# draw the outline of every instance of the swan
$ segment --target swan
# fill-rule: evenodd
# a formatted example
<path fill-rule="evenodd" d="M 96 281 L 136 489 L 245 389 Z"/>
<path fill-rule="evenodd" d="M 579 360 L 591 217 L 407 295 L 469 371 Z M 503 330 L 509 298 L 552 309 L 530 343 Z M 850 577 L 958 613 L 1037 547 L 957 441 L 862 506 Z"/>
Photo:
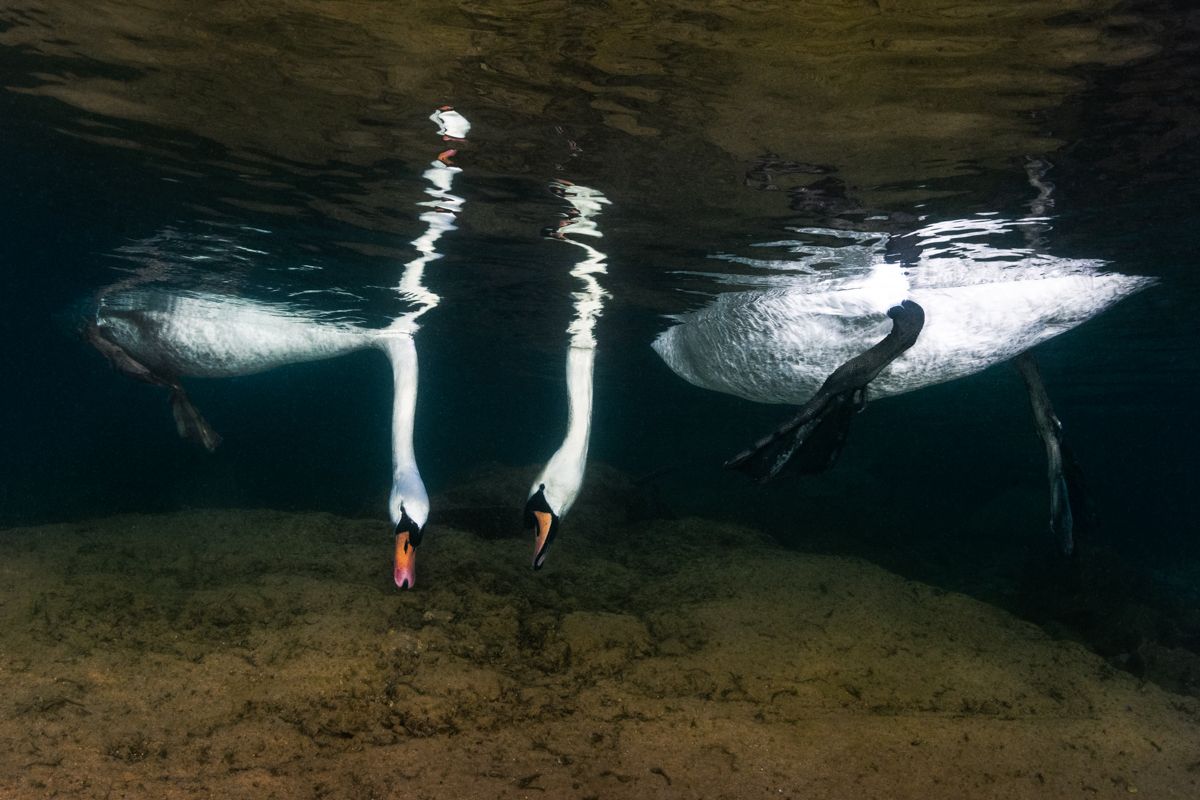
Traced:
<path fill-rule="evenodd" d="M 417 355 L 409 318 L 399 324 L 375 330 L 330 321 L 283 306 L 219 294 L 141 288 L 102 294 L 85 328 L 85 336 L 121 373 L 167 389 L 179 435 L 213 451 L 221 439 L 191 402 L 180 380 L 184 378 L 220 378 L 251 375 L 287 365 L 333 358 L 369 348 L 379 349 L 389 358 L 394 380 L 392 435 L 393 480 L 388 506 L 398 541 L 394 575 L 398 585 L 413 582 L 413 551 L 429 514 L 429 500 L 416 464 L 413 441 L 417 380 Z"/>
<path fill-rule="evenodd" d="M 606 254 L 586 242 L 571 238 L 567 234 L 601 238 L 595 219 L 610 202 L 603 192 L 563 180 L 550 183 L 550 191 L 568 202 L 571 207 L 558 226 L 547 231 L 549 237 L 569 243 L 581 249 L 582 256 L 569 273 L 582 283 L 582 288 L 573 294 L 575 315 L 568 329 L 569 339 L 566 363 L 566 381 L 568 396 L 568 424 L 562 443 L 542 469 L 529 490 L 524 510 L 525 526 L 534 530 L 535 544 L 532 565 L 536 571 L 544 565 L 548 550 L 558 534 L 561 521 L 575 502 L 584 478 L 590 433 L 593 393 L 593 378 L 596 344 L 594 328 L 607 296 L 596 277 L 607 273 Z"/>
<path fill-rule="evenodd" d="M 831 466 L 839 453 L 853 415 L 871 398 L 885 398 L 974 374 L 999 362 L 1014 359 L 1028 387 L 1038 429 L 1046 446 L 1051 487 L 1051 528 L 1065 554 L 1073 549 L 1073 519 L 1063 461 L 1061 427 L 1029 351 L 1037 345 L 1079 325 L 1152 282 L 1149 278 L 1105 272 L 1099 261 L 1057 258 L 1024 249 L 1005 249 L 977 241 L 980 237 L 1011 232 L 1041 220 L 979 218 L 936 223 L 901 237 L 810 228 L 796 229 L 807 239 L 786 243 L 796 257 L 785 262 L 740 259 L 774 274 L 732 277 L 727 281 L 765 284 L 760 289 L 722 294 L 705 308 L 680 316 L 651 345 L 670 370 L 694 385 L 755 401 L 800 405 L 794 418 L 725 464 L 764 482 L 776 476 L 786 465 L 811 474 Z M 889 263 L 889 246 L 904 238 L 920 253 L 914 263 Z"/>
<path fill-rule="evenodd" d="M 405 264 L 396 292 L 412 308 L 384 328 L 372 329 L 332 321 L 280 304 L 265 303 L 223 294 L 120 286 L 98 293 L 93 312 L 84 327 L 85 338 L 124 374 L 167 389 L 179 434 L 213 451 L 221 439 L 192 404 L 180 381 L 186 377 L 215 378 L 250 375 L 290 364 L 331 358 L 368 348 L 380 349 L 388 358 L 393 373 L 392 448 L 392 482 L 388 505 L 394 536 L 393 581 L 400 590 L 415 586 L 415 554 L 430 515 L 430 501 L 418 468 L 413 441 L 419 372 L 416 338 L 420 318 L 439 304 L 441 298 L 422 283 L 426 265 L 441 257 L 435 246 L 443 234 L 456 229 L 455 221 L 465 202 L 451 191 L 454 178 L 462 170 L 450 162 L 456 150 L 442 151 L 423 173 L 428 199 L 420 202 L 425 230 L 412 242 L 419 256 Z M 444 141 L 463 142 L 471 124 L 450 106 L 441 106 L 430 115 Z"/>

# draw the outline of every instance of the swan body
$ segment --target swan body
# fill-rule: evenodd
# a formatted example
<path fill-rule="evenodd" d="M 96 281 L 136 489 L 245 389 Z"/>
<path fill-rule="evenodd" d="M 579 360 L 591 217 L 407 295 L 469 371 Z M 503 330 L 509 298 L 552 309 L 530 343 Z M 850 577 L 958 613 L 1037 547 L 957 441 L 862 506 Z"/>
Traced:
<path fill-rule="evenodd" d="M 974 374 L 1075 327 L 1151 282 L 1148 278 L 1100 273 L 1093 262 L 1072 261 L 1046 265 L 1046 270 L 986 268 L 959 275 L 923 276 L 894 264 L 880 264 L 866 276 L 827 280 L 805 280 L 771 289 L 720 295 L 710 306 L 678 318 L 679 323 L 658 336 L 652 346 L 672 370 L 692 384 L 759 402 L 800 404 L 811 398 L 836 368 L 883 338 L 892 325 L 886 311 L 907 298 L 924 308 L 927 322 L 915 344 L 892 362 L 869 384 L 870 397 L 895 395 Z"/>
<path fill-rule="evenodd" d="M 1013 223 L 992 219 L 942 222 L 912 234 L 920 245 L 916 262 L 907 267 L 887 261 L 886 237 L 806 228 L 800 232 L 860 242 L 834 247 L 789 241 L 800 258 L 784 262 L 735 260 L 786 273 L 733 277 L 727 280 L 766 284 L 767 288 L 721 295 L 707 307 L 677 318 L 677 324 L 658 336 L 652 346 L 672 371 L 693 384 L 755 401 L 799 405 L 792 419 L 726 462 L 725 467 L 742 471 L 759 481 L 770 480 L 789 467 L 807 474 L 828 470 L 839 455 L 853 417 L 870 398 L 896 395 L 977 373 L 1001 361 L 1014 360 L 1029 392 L 1037 430 L 1045 445 L 1051 498 L 1050 528 L 1064 554 L 1073 552 L 1077 473 L 1065 454 L 1062 429 L 1029 350 L 1037 345 L 1079 325 L 1152 282 L 1147 278 L 1103 272 L 1100 262 L 1054 258 L 1025 249 L 1006 250 L 971 240 L 1043 221 L 1029 218 Z"/>
<path fill-rule="evenodd" d="M 221 378 L 254 374 L 288 364 L 325 359 L 359 350 L 376 343 L 377 335 L 369 330 L 321 320 L 279 307 L 223 295 L 200 293 L 176 293 L 141 289 L 101 296 L 96 309 L 95 324 L 103 336 L 153 371 L 175 377 Z"/>

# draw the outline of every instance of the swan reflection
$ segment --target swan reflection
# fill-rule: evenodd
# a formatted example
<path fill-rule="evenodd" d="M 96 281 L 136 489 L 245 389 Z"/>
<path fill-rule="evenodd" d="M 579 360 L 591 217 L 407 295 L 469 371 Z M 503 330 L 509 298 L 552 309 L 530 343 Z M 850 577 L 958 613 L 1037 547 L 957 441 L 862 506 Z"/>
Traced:
<path fill-rule="evenodd" d="M 594 363 L 596 344 L 594 329 L 607 295 L 597 277 L 607 272 L 606 255 L 588 242 L 573 237 L 582 236 L 598 239 L 602 236 L 595 219 L 610 202 L 601 192 L 587 187 L 560 180 L 550 183 L 550 190 L 571 205 L 558 225 L 547 230 L 547 236 L 570 244 L 583 251 L 569 274 L 583 285 L 572 294 L 575 315 L 568 329 L 569 339 L 566 364 L 566 377 L 569 411 L 567 428 L 563 441 L 531 486 L 525 508 L 526 527 L 533 529 L 536 538 L 532 566 L 537 570 L 543 566 L 549 548 L 558 534 L 561 521 L 571 508 L 581 488 L 585 470 L 591 425 Z"/>
<path fill-rule="evenodd" d="M 1052 502 L 1051 527 L 1064 553 L 1073 549 L 1073 521 L 1061 445 L 1061 429 L 1029 352 L 1034 346 L 1079 325 L 1150 283 L 1149 279 L 1106 272 L 1101 261 L 1056 258 L 1025 247 L 1003 248 L 988 239 L 1045 223 L 1042 219 L 1009 220 L 985 216 L 934 223 L 901 237 L 811 228 L 795 230 L 803 238 L 770 244 L 790 249 L 788 260 L 752 260 L 767 272 L 749 279 L 760 288 L 720 295 L 704 309 L 681 316 L 652 345 L 668 367 L 691 384 L 756 401 L 800 405 L 790 421 L 726 464 L 764 482 L 788 467 L 803 473 L 821 472 L 836 461 L 853 416 L 871 398 L 891 396 L 970 375 L 1014 357 L 1029 388 L 1040 433 L 1047 444 Z M 910 254 L 905 264 L 892 262 L 895 251 Z M 726 276 L 728 283 L 745 282 L 742 276 Z"/>

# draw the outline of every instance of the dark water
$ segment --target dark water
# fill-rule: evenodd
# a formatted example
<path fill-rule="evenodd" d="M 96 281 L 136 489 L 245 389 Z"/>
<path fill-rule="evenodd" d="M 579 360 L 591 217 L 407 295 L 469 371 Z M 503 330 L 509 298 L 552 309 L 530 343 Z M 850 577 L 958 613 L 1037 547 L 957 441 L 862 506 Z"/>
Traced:
<path fill-rule="evenodd" d="M 542 235 L 569 207 L 546 187 L 560 179 L 601 191 L 611 202 L 598 217 L 607 298 L 598 322 L 591 456 L 642 480 L 672 512 L 740 520 L 801 548 L 856 553 L 941 585 L 1006 599 L 1119 655 L 1136 649 L 1139 634 L 1200 650 L 1200 628 L 1171 621 L 1200 605 L 1200 494 L 1194 458 L 1200 446 L 1200 331 L 1192 217 L 1199 205 L 1197 15 L 1183 3 L 905 3 L 404 3 L 279 2 L 204 8 L 172 0 L 8 3 L 0 13 L 0 138 L 3 365 L 0 525 L 193 507 L 275 507 L 383 517 L 388 486 L 391 380 L 385 360 L 373 351 L 232 379 L 184 381 L 225 442 L 213 456 L 176 439 L 163 393 L 117 375 L 73 330 L 95 293 L 131 278 L 178 290 L 211 290 L 377 328 L 413 307 L 394 290 L 426 227 L 429 164 L 450 145 L 460 209 L 422 277 L 441 302 L 421 319 L 416 454 L 432 496 L 464 482 L 481 464 L 543 464 L 562 439 L 566 400 L 562 373 L 580 250 Z M 648 345 L 671 319 L 772 272 L 716 257 L 783 258 L 799 227 L 900 234 L 946 220 L 1017 219 L 1037 213 L 1027 163 L 1040 159 L 1053 186 L 1034 247 L 1057 258 L 1102 260 L 1106 271 L 1157 278 L 1157 284 L 1035 350 L 1084 474 L 1100 525 L 1079 543 L 1081 554 L 1121 570 L 1055 565 L 1047 531 L 1044 462 L 1020 381 L 1008 365 L 868 406 L 831 473 L 759 487 L 720 469 L 721 462 L 783 419 L 788 411 L 691 386 L 671 372 Z M 1046 582 L 1076 590 L 1092 576 L 1111 597 L 1166 610 L 1157 630 L 1107 641 L 1097 610 L 1039 594 Z M 443 142 L 429 114 L 448 103 L 472 122 L 466 143 Z"/>

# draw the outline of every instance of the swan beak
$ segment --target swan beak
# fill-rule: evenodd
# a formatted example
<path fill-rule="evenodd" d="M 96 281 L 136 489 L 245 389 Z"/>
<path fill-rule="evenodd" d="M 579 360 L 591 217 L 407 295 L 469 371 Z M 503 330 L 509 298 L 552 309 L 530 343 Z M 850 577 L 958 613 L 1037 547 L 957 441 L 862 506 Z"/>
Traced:
<path fill-rule="evenodd" d="M 525 527 L 534 529 L 535 539 L 535 547 L 532 565 L 534 570 L 542 569 L 549 547 L 557 536 L 560 518 L 554 511 L 545 496 L 545 484 L 540 484 L 537 490 L 529 497 L 524 511 Z"/>
<path fill-rule="evenodd" d="M 537 570 L 542 568 L 550 545 L 557 528 L 557 517 L 550 511 L 533 510 L 535 533 L 535 547 L 532 565 L 533 569 Z"/>
<path fill-rule="evenodd" d="M 396 534 L 395 545 L 394 568 L 394 581 L 396 586 L 401 589 L 412 589 L 415 584 L 415 547 L 411 541 L 411 534 L 407 531 L 402 531 Z"/>

